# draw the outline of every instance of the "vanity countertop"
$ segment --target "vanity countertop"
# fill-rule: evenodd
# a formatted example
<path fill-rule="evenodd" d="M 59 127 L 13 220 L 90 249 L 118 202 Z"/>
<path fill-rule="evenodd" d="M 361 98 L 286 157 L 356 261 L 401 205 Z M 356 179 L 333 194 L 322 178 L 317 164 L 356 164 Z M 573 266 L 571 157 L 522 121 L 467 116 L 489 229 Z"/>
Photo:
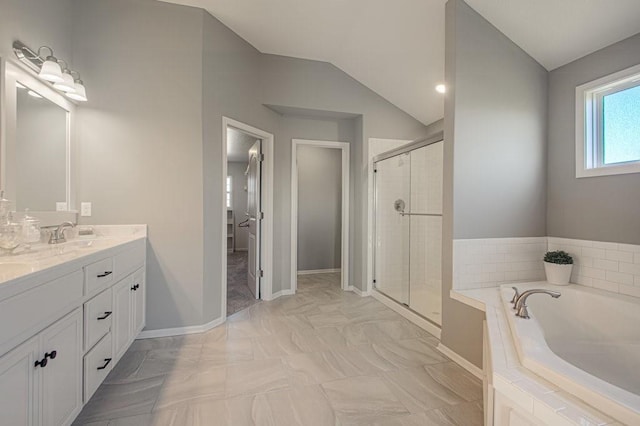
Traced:
<path fill-rule="evenodd" d="M 98 260 L 104 256 L 104 252 L 119 247 L 123 247 L 135 241 L 146 238 L 147 234 L 147 225 L 97 225 L 92 227 L 95 234 L 89 237 L 77 237 L 60 244 L 52 244 L 40 243 L 32 246 L 29 250 L 13 255 L 0 256 L 0 285 L 1 293 L 13 284 L 17 284 L 34 279 L 41 275 L 46 274 L 54 267 L 59 267 L 61 274 L 78 268 L 78 264 L 86 264 L 94 259 Z"/>

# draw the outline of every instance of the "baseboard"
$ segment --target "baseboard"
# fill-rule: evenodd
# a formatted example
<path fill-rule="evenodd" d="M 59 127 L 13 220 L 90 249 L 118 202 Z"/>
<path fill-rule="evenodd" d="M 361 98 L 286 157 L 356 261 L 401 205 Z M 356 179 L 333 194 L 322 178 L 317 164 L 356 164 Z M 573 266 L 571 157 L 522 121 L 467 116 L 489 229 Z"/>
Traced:
<path fill-rule="evenodd" d="M 441 343 L 438 343 L 437 349 L 443 354 L 448 357 L 459 365 L 466 370 L 478 378 L 478 379 L 483 380 L 483 373 L 481 369 L 456 353 Z"/>
<path fill-rule="evenodd" d="M 339 267 L 338 269 L 327 269 L 309 270 L 297 271 L 297 275 L 308 275 L 315 274 L 330 273 L 334 273 L 342 271 Z"/>
<path fill-rule="evenodd" d="M 294 295 L 296 293 L 291 289 L 286 289 L 273 293 L 271 298 L 264 300 L 271 301 L 278 298 L 282 296 Z"/>
<path fill-rule="evenodd" d="M 441 339 L 441 329 L 432 323 L 395 301 L 375 290 L 373 290 L 371 294 L 374 298 L 401 315 L 419 327 L 431 334 L 438 339 Z"/>
<path fill-rule="evenodd" d="M 358 295 L 362 297 L 366 297 L 371 295 L 369 292 L 360 290 L 360 289 L 354 286 L 351 285 L 347 287 L 348 292 L 349 291 L 352 291 Z"/>
<path fill-rule="evenodd" d="M 162 329 L 152 330 L 143 330 L 135 339 L 144 339 L 175 336 L 202 333 L 208 331 L 222 324 L 226 321 L 226 318 L 217 318 L 210 322 L 202 325 Z"/>

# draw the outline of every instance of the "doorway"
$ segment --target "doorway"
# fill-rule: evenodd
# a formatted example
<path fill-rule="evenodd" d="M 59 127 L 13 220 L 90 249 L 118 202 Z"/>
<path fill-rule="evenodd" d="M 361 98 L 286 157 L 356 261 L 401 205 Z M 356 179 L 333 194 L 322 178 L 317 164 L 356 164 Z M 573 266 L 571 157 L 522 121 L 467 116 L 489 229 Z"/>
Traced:
<path fill-rule="evenodd" d="M 223 121 L 223 217 L 223 237 L 222 306 L 223 318 L 245 309 L 261 300 L 271 300 L 272 261 L 271 256 L 273 220 L 272 186 L 273 178 L 273 138 L 271 134 L 225 117 Z"/>
<path fill-rule="evenodd" d="M 351 290 L 349 283 L 349 220 L 350 144 L 345 142 L 320 141 L 292 139 L 291 230 L 291 288 L 294 293 L 298 289 L 298 277 L 307 281 L 321 274 L 325 276 L 323 283 L 335 276 L 341 290 Z"/>

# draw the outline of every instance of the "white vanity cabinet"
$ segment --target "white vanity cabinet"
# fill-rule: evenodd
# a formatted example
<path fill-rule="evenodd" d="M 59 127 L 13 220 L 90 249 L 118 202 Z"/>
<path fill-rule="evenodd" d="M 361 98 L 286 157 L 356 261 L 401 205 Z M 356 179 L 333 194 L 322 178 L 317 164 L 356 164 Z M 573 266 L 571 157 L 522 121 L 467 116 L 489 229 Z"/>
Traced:
<path fill-rule="evenodd" d="M 82 317 L 80 308 L 55 323 L 4 356 L 0 360 L 0 410 L 3 425 L 33 425 L 54 426 L 70 424 L 82 409 Z"/>
<path fill-rule="evenodd" d="M 145 325 L 145 280 L 146 238 L 137 238 L 95 251 L 86 256 L 63 263 L 33 277 L 20 277 L 0 284 L 0 426 L 70 426 L 82 409 Z"/>

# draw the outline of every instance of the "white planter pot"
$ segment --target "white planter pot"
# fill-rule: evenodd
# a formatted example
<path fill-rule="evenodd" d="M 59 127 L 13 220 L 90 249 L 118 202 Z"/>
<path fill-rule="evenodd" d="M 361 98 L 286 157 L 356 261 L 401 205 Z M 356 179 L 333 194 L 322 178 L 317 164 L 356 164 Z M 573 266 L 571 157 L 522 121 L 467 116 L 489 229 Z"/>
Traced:
<path fill-rule="evenodd" d="M 544 265 L 547 281 L 552 284 L 559 285 L 568 285 L 570 280 L 573 265 L 571 264 L 566 265 L 550 263 L 545 261 Z"/>

